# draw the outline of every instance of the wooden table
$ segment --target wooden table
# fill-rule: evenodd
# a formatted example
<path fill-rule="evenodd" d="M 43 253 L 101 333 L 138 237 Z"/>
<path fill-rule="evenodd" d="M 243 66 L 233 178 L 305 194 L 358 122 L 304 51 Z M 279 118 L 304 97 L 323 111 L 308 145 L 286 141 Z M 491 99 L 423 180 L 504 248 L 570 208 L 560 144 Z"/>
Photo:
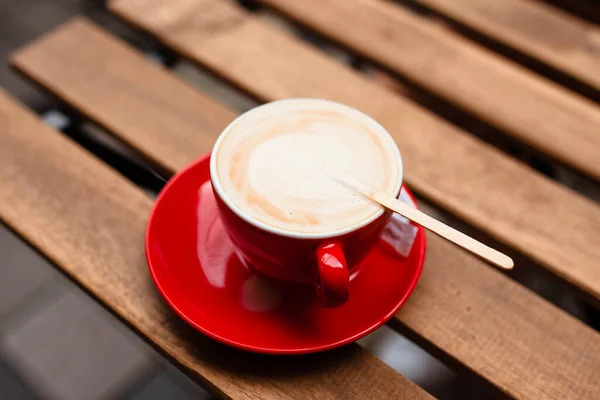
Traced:
<path fill-rule="evenodd" d="M 393 135 L 404 155 L 407 184 L 428 204 L 444 211 L 466 228 L 516 257 L 518 270 L 542 272 L 549 280 L 562 282 L 596 310 L 600 299 L 600 205 L 509 154 L 530 154 L 551 166 L 575 171 L 589 181 L 600 181 L 600 64 L 599 28 L 540 2 L 523 0 L 489 1 L 412 0 L 420 14 L 391 2 L 372 0 L 263 0 L 258 4 L 313 31 L 403 82 L 392 89 L 332 58 L 323 51 L 264 21 L 263 17 L 226 0 L 116 0 L 108 3 L 110 10 L 180 56 L 195 62 L 259 101 L 305 96 L 332 99 L 351 105 L 378 119 Z M 208 390 L 233 399 L 423 399 L 431 396 L 357 345 L 306 357 L 269 357 L 240 352 L 215 343 L 189 328 L 167 307 L 153 287 L 144 259 L 143 237 L 153 198 L 69 139 L 51 129 L 7 93 L 0 92 L 0 218 L 98 300 Z M 502 273 L 431 234 L 423 275 L 413 296 L 389 324 L 453 367 L 486 383 L 500 397 L 524 399 L 600 399 L 600 334 Z M 210 149 L 220 131 L 237 113 L 192 87 L 127 44 L 82 17 L 76 18 L 13 54 L 11 64 L 83 118 L 100 125 L 162 172 L 170 175 Z M 554 82 L 541 74 L 548 70 Z"/>

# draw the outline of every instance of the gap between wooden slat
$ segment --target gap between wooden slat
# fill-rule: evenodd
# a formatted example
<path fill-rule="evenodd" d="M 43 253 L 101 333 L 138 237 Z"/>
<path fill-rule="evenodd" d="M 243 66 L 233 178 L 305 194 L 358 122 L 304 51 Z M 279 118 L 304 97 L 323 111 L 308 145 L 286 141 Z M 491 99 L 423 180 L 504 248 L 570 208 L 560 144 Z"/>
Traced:
<path fill-rule="evenodd" d="M 600 325 L 596 322 L 600 315 L 600 310 L 592 306 L 587 300 L 581 297 L 577 288 L 558 278 L 536 264 L 531 260 L 498 243 L 491 243 L 492 246 L 510 256 L 515 260 L 515 264 L 524 267 L 502 272 L 507 276 L 571 315 L 597 331 L 600 331 Z M 453 216 L 429 203 L 424 199 L 416 196 L 418 204 L 423 211 L 449 225 L 479 240 L 486 240 L 486 236 L 479 230 L 467 225 Z"/>
<path fill-rule="evenodd" d="M 600 337 L 597 333 L 473 257 L 434 236 L 429 236 L 427 260 L 421 280 L 414 294 L 396 317 L 405 331 L 413 333 L 422 347 L 431 349 L 487 380 L 504 392 L 521 399 L 543 395 L 568 398 L 583 390 L 592 396 L 600 390 L 592 381 L 592 372 L 600 368 L 600 350 Z M 223 111 L 215 105 L 209 107 L 206 98 L 158 66 L 149 64 L 142 56 L 84 20 L 76 19 L 21 51 L 12 60 L 14 65 L 74 107 L 145 154 L 150 154 L 167 169 L 178 170 L 207 150 L 220 131 L 233 117 L 232 113 Z M 211 118 L 195 115 L 212 109 Z M 174 131 L 162 129 L 169 120 Z M 194 123 L 194 118 L 204 118 L 204 123 Z M 560 363 L 560 370 L 546 368 Z"/>
<path fill-rule="evenodd" d="M 594 24 L 565 13 L 554 7 L 541 2 L 526 0 L 504 0 L 500 1 L 472 0 L 451 1 L 443 0 L 402 0 L 421 5 L 450 22 L 466 29 L 467 36 L 489 45 L 502 52 L 505 48 L 510 50 L 509 55 L 515 56 L 520 61 L 535 69 L 543 69 L 542 64 L 553 79 L 561 80 L 566 79 L 566 84 L 574 84 L 576 79 L 580 84 L 574 88 L 600 102 L 600 76 L 597 72 L 600 68 L 600 28 Z"/>
<path fill-rule="evenodd" d="M 597 24 L 600 24 L 600 5 L 597 0 L 580 0 L 576 1 L 572 0 L 531 0 L 534 1 L 539 1 L 547 3 L 564 11 Z"/>

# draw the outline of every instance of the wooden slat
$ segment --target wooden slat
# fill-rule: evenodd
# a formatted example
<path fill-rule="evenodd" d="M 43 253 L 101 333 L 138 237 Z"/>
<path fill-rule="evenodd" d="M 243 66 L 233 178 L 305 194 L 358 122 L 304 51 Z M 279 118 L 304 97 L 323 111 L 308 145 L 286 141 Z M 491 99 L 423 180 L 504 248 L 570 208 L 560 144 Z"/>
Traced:
<path fill-rule="evenodd" d="M 273 358 L 241 352 L 221 346 L 189 328 L 166 306 L 153 286 L 145 263 L 143 243 L 146 222 L 153 202 L 140 190 L 72 142 L 45 125 L 0 90 L 0 218 L 23 236 L 85 288 L 198 380 L 210 389 L 232 399 L 278 399 L 285 398 L 308 399 L 364 399 L 367 392 L 370 398 L 432 399 L 427 393 L 355 344 L 336 352 L 304 358 Z M 204 151 L 209 150 L 198 142 L 197 149 Z M 219 111 L 206 108 L 204 112 Z"/>
<path fill-rule="evenodd" d="M 483 119 L 489 123 L 553 158 L 578 170 L 600 181 L 600 164 L 597 157 L 600 152 L 600 106 L 465 39 L 395 4 L 369 0 L 261 0 L 266 4 L 292 18 L 394 72 L 400 73 L 417 84 Z"/>
<path fill-rule="evenodd" d="M 416 335 L 422 344 L 445 354 L 491 382 L 505 392 L 519 398 L 574 398 L 584 395 L 591 399 L 600 392 L 600 386 L 594 378 L 600 366 L 600 335 L 496 271 L 485 266 L 478 260 L 435 236 L 429 236 L 427 260 L 421 281 L 412 297 L 396 318 L 397 322 Z M 64 97 L 74 108 L 104 110 L 89 116 L 102 125 L 117 127 L 126 112 L 133 113 L 130 118 L 170 118 L 177 121 L 179 112 L 175 106 L 149 113 L 144 111 L 147 101 L 142 97 L 131 97 L 117 109 L 102 108 L 103 98 L 100 88 L 109 86 L 112 76 L 121 73 L 113 68 L 97 69 L 104 59 L 146 74 L 140 78 L 151 99 L 161 93 L 164 83 L 172 79 L 169 74 L 155 66 L 151 68 L 133 50 L 115 42 L 111 37 L 85 21 L 76 20 L 18 53 L 12 60 L 17 68 L 54 93 Z M 182 165 L 199 154 L 197 147 L 172 144 L 182 152 L 176 155 L 166 150 L 156 158 L 165 166 Z M 131 145 L 144 152 L 147 147 L 154 147 L 153 132 L 140 130 L 140 135 L 131 135 L 119 130 Z M 180 136 L 193 137 L 203 130 L 214 139 L 218 133 L 182 123 L 178 133 L 171 140 L 178 143 Z M 119 80 L 119 91 L 135 91 L 140 82 L 130 74 L 129 81 Z M 178 91 L 171 91 L 171 104 L 176 104 Z M 87 47 L 103 50 L 91 52 L 82 51 Z"/>
<path fill-rule="evenodd" d="M 376 118 L 388 129 L 398 144 L 405 162 L 406 180 L 421 195 L 526 255 L 596 298 L 600 300 L 600 245 L 600 208 L 591 201 L 547 179 L 424 109 L 337 63 L 317 50 L 265 24 L 261 20 L 226 1 L 210 0 L 173 0 L 167 3 L 160 0 L 115 0 L 108 6 L 119 15 L 151 33 L 178 52 L 216 72 L 247 92 L 262 100 L 272 100 L 290 97 L 317 97 L 337 100 L 359 109 Z"/>
<path fill-rule="evenodd" d="M 580 19 L 563 12 L 556 8 L 543 3 L 529 0 L 504 0 L 500 1 L 478 0 L 411 0 L 430 8 L 501 43 L 537 59 L 562 72 L 569 74 L 599 91 L 600 88 L 600 29 L 592 23 Z"/>

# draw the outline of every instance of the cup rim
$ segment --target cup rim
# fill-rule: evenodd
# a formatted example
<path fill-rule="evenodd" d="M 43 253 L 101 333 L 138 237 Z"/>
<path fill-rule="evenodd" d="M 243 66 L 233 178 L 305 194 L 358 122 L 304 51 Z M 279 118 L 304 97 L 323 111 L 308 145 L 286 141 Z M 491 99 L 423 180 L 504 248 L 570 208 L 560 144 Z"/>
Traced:
<path fill-rule="evenodd" d="M 290 238 L 303 239 L 327 239 L 345 235 L 358 230 L 370 224 L 381 216 L 386 211 L 383 207 L 368 218 L 357 224 L 339 229 L 324 232 L 312 233 L 300 232 L 278 228 L 267 224 L 256 219 L 240 210 L 228 197 L 222 188 L 217 171 L 217 154 L 220 146 L 226 136 L 239 121 L 249 115 L 265 108 L 273 107 L 277 104 L 284 102 L 296 102 L 301 101 L 322 102 L 339 106 L 349 109 L 360 114 L 371 121 L 381 132 L 391 140 L 398 165 L 399 171 L 399 177 L 393 192 L 394 197 L 398 197 L 402 187 L 403 181 L 403 167 L 402 158 L 398 147 L 390 134 L 378 121 L 361 111 L 347 105 L 331 100 L 312 98 L 287 98 L 266 103 L 253 108 L 241 114 L 228 124 L 218 137 L 213 147 L 210 159 L 210 179 L 214 190 L 219 197 L 232 212 L 247 223 L 261 230 L 277 235 Z"/>

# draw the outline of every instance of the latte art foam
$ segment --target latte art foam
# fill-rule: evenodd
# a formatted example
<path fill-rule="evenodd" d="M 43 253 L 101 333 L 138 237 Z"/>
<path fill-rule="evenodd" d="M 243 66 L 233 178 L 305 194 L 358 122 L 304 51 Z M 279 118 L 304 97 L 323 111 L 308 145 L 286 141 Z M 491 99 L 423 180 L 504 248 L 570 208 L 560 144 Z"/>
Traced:
<path fill-rule="evenodd" d="M 351 228 L 381 213 L 381 207 L 339 182 L 329 171 L 336 171 L 385 192 L 395 194 L 399 191 L 401 172 L 400 158 L 396 145 L 382 127 L 362 113 L 337 103 L 311 99 L 295 99 L 271 103 L 253 110 L 234 121 L 226 130 L 215 146 L 216 170 L 224 197 L 245 216 L 278 230 L 307 234 L 324 234 Z"/>

